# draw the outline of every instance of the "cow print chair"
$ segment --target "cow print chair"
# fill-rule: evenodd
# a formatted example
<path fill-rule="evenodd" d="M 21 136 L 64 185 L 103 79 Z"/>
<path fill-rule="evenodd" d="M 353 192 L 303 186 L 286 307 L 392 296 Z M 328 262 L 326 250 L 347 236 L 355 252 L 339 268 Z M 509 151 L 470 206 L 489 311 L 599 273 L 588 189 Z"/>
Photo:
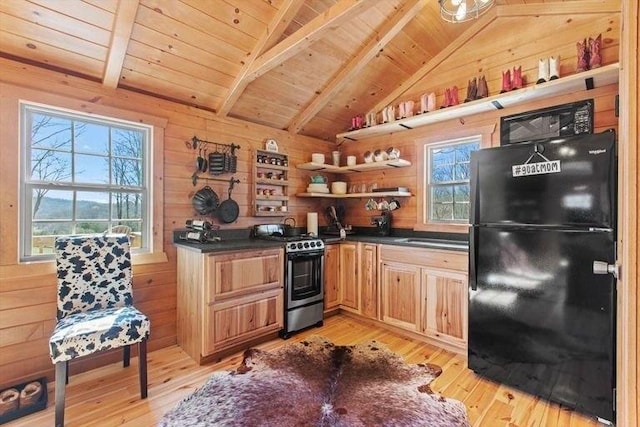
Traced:
<path fill-rule="evenodd" d="M 138 343 L 140 392 L 142 400 L 147 397 L 147 378 L 146 343 L 150 333 L 150 320 L 133 306 L 131 257 L 129 241 L 127 235 L 59 236 L 55 242 L 55 250 L 57 270 L 57 324 L 49 341 L 51 359 L 55 366 L 55 426 L 64 426 L 65 387 L 68 380 L 68 361 L 104 350 L 123 347 L 123 366 L 130 366 L 130 345 Z"/>

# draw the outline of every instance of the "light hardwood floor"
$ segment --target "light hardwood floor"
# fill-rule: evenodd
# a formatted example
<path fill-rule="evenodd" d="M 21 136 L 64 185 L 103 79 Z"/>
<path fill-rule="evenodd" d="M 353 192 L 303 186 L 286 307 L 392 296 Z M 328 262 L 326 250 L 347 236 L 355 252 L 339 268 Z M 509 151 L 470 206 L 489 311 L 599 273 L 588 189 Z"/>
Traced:
<path fill-rule="evenodd" d="M 491 427 L 495 426 L 516 427 L 566 427 L 599 426 L 595 419 L 585 417 L 566 408 L 551 404 L 513 389 L 483 380 L 466 368 L 466 361 L 463 357 L 368 324 L 344 315 L 338 315 L 326 319 L 323 328 L 313 328 L 295 335 L 288 341 L 278 339 L 256 346 L 267 350 L 279 348 L 288 342 L 298 341 L 313 334 L 323 335 L 337 344 L 352 344 L 373 339 L 383 342 L 393 351 L 401 355 L 410 363 L 428 362 L 438 364 L 444 372 L 432 384 L 433 390 L 445 396 L 463 401 L 467 408 L 469 418 L 473 426 Z M 199 366 L 176 345 L 150 353 L 148 358 L 149 396 L 147 400 L 139 400 L 137 368 L 137 358 L 132 359 L 131 368 L 123 369 L 120 364 L 114 364 L 70 377 L 70 381 L 67 387 L 66 426 L 153 426 L 159 421 L 163 414 L 205 382 L 212 371 L 232 369 L 241 362 L 241 353 L 237 353 L 214 364 Z M 24 426 L 35 427 L 52 425 L 54 420 L 52 384 L 49 385 L 50 396 L 48 409 L 6 424 L 11 427 Z"/>

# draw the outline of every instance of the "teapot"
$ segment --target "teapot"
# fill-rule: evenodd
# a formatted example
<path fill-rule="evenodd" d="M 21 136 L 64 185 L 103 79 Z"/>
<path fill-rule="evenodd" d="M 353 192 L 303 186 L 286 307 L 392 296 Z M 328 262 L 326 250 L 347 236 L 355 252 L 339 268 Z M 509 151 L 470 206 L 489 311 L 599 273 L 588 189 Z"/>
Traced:
<path fill-rule="evenodd" d="M 315 175 L 310 177 L 311 181 L 311 183 L 316 184 L 326 184 L 328 181 L 327 177 L 322 175 Z"/>

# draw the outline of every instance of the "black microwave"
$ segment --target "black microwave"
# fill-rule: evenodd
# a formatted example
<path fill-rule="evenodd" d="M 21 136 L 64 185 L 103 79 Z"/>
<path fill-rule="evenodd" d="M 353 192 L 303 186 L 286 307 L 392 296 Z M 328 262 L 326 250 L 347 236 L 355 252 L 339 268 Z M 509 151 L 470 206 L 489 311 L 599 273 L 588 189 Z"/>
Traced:
<path fill-rule="evenodd" d="M 500 139 L 501 145 L 505 145 L 529 141 L 552 138 L 573 136 L 583 134 L 591 134 L 594 130 L 594 99 L 579 101 L 502 117 L 500 123 Z"/>

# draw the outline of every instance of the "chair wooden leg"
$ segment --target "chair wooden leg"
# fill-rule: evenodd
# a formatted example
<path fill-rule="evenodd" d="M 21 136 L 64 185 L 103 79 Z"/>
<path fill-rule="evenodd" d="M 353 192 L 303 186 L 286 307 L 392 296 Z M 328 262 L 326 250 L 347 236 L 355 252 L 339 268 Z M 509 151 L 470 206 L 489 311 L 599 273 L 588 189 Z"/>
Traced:
<path fill-rule="evenodd" d="M 65 384 L 68 384 L 69 382 L 69 361 L 66 361 L 65 364 L 66 364 L 65 371 L 66 372 L 65 377 Z"/>
<path fill-rule="evenodd" d="M 64 425 L 65 396 L 66 382 L 68 378 L 68 361 L 63 362 L 59 362 L 55 364 L 55 427 L 63 427 Z"/>
<path fill-rule="evenodd" d="M 148 387 L 147 380 L 147 340 L 145 339 L 138 344 L 139 367 L 139 373 L 140 387 L 141 399 L 147 398 Z"/>
<path fill-rule="evenodd" d="M 127 367 L 130 366 L 130 345 L 126 345 L 123 349 L 123 367 Z"/>

